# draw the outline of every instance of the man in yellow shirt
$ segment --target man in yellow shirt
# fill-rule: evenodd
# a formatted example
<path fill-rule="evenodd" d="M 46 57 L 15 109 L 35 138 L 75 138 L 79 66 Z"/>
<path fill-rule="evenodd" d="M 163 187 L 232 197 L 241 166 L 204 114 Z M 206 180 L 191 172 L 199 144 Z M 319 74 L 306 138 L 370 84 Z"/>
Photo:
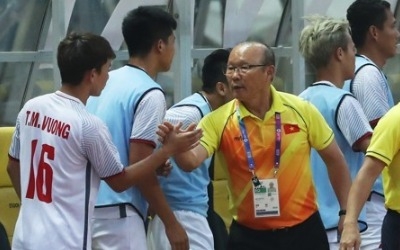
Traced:
<path fill-rule="evenodd" d="M 230 230 L 228 249 L 232 250 L 241 249 L 263 250 L 268 249 L 329 249 L 328 242 L 318 210 L 310 165 L 310 147 L 317 149 L 326 163 L 332 184 L 337 194 L 340 205 L 344 208 L 350 183 L 350 176 L 342 154 L 335 141 L 333 133 L 321 115 L 313 105 L 293 95 L 276 91 L 271 84 L 275 74 L 275 58 L 272 49 L 265 44 L 249 41 L 240 44 L 233 48 L 229 56 L 226 73 L 227 79 L 231 86 L 235 99 L 204 117 L 198 125 L 204 130 L 201 144 L 186 153 L 175 155 L 175 159 L 180 167 L 187 171 L 194 169 L 205 159 L 214 153 L 219 166 L 227 173 L 229 191 L 231 199 L 230 209 L 234 218 Z M 268 196 L 267 188 L 272 181 L 277 192 L 272 196 Z M 170 129 L 164 126 L 165 132 Z"/>
<path fill-rule="evenodd" d="M 344 223 L 344 228 L 341 241 L 341 249 L 345 250 L 350 249 L 359 249 L 361 241 L 357 226 L 357 218 L 360 211 L 367 199 L 371 189 L 375 181 L 382 171 L 384 193 L 385 197 L 385 205 L 387 212 L 383 220 L 381 234 L 382 249 L 393 250 L 400 249 L 400 190 L 399 186 L 400 170 L 399 166 L 400 162 L 400 126 L 397 124 L 400 119 L 400 106 L 398 103 L 382 117 L 375 128 L 369 147 L 368 147 L 365 160 L 350 190 L 348 208 Z"/>

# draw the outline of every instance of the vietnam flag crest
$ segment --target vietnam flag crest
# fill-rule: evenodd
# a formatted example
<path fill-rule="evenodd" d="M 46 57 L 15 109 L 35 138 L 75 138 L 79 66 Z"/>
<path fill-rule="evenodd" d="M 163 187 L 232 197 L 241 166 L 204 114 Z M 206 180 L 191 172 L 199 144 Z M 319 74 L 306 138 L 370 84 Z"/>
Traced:
<path fill-rule="evenodd" d="M 300 129 L 298 125 L 296 124 L 284 124 L 283 126 L 285 134 L 287 134 L 296 133 L 300 131 Z"/>

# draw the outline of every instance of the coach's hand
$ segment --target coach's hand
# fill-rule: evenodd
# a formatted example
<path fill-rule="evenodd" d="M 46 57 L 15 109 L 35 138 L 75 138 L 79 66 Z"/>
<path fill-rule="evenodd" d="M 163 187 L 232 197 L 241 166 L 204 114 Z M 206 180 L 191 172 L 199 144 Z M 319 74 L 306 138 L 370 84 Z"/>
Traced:
<path fill-rule="evenodd" d="M 341 237 L 340 246 L 340 250 L 358 250 L 360 249 L 361 239 L 357 222 L 353 222 L 351 223 L 345 223 Z"/>

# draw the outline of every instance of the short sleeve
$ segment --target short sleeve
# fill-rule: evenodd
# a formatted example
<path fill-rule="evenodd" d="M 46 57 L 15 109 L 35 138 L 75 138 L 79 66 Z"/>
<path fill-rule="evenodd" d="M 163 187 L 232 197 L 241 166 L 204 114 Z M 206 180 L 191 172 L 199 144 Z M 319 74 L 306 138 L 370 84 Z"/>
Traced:
<path fill-rule="evenodd" d="M 386 79 L 384 79 L 382 74 L 377 67 L 371 65 L 367 65 L 362 68 L 356 75 L 353 82 L 352 92 L 357 99 L 360 103 L 366 115 L 369 122 L 372 122 L 380 119 L 390 108 L 388 100 L 388 92 L 386 88 L 385 90 Z"/>
<path fill-rule="evenodd" d="M 355 142 L 364 137 L 372 133 L 372 129 L 366 116 L 360 104 L 354 97 L 350 95 L 346 95 L 343 99 L 338 108 L 338 114 L 336 122 L 337 122 L 339 128 L 349 144 L 349 145 L 353 146 Z"/>
<path fill-rule="evenodd" d="M 157 144 L 157 137 L 156 133 L 159 124 L 161 124 L 164 118 L 166 110 L 166 106 L 165 97 L 163 93 L 160 89 L 155 89 L 148 92 L 139 103 L 134 116 L 134 121 L 131 133 L 131 140 L 139 140 L 148 141 L 155 145 Z"/>
<path fill-rule="evenodd" d="M 120 158 L 119 154 L 116 147 L 113 143 L 109 131 L 104 123 L 96 117 L 90 122 L 83 123 L 82 131 L 83 130 L 82 148 L 92 166 L 101 178 L 105 178 L 119 173 L 122 171 L 123 167 Z"/>
<path fill-rule="evenodd" d="M 308 138 L 311 146 L 317 150 L 321 150 L 325 148 L 332 142 L 334 138 L 334 134 L 332 130 L 322 115 L 317 109 L 314 105 L 309 102 L 305 102 L 307 112 L 306 112 L 308 120 L 307 122 L 308 132 Z"/>
<path fill-rule="evenodd" d="M 380 160 L 386 164 L 389 165 L 392 161 L 395 155 L 399 152 L 400 148 L 400 126 L 398 126 L 398 122 L 400 119 L 400 106 L 398 105 L 393 108 L 381 119 L 375 128 L 369 147 L 368 147 L 366 155 L 371 156 Z"/>

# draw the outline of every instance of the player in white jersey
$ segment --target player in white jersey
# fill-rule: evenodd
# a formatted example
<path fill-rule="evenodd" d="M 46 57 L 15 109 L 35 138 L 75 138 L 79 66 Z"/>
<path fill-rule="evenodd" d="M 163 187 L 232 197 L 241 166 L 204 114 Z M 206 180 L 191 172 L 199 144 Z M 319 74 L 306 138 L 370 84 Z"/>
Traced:
<path fill-rule="evenodd" d="M 104 123 L 98 118 L 88 113 L 85 108 L 86 99 L 91 95 L 99 95 L 105 85 L 111 61 L 115 55 L 108 42 L 103 37 L 87 33 L 71 33 L 59 44 L 57 58 L 62 80 L 61 90 L 35 98 L 26 103 L 17 117 L 16 126 L 9 152 L 8 172 L 15 189 L 21 200 L 22 205 L 15 229 L 12 246 L 13 249 L 91 249 L 91 220 L 100 179 L 105 180 L 115 191 L 120 192 L 137 183 L 141 176 L 157 169 L 172 154 L 196 145 L 201 134 L 192 126 L 187 133 L 170 133 L 167 146 L 162 148 L 142 162 L 123 168 L 118 152 Z M 176 131 L 181 130 L 176 126 Z"/>
<path fill-rule="evenodd" d="M 378 122 L 394 104 L 392 94 L 387 80 L 382 70 L 387 60 L 396 55 L 396 46 L 398 42 L 399 32 L 396 26 L 396 20 L 392 12 L 388 1 L 380 0 L 356 0 L 351 4 L 347 10 L 347 16 L 351 29 L 352 38 L 357 49 L 355 76 L 353 80 L 345 83 L 344 89 L 351 91 L 360 103 L 365 113 L 372 128 L 376 126 Z M 386 210 L 384 203 L 382 180 L 380 175 L 372 189 L 370 195 L 366 204 L 368 229 L 363 236 L 363 243 L 361 247 L 364 250 L 374 250 L 379 248 L 381 244 L 381 229 Z"/>

